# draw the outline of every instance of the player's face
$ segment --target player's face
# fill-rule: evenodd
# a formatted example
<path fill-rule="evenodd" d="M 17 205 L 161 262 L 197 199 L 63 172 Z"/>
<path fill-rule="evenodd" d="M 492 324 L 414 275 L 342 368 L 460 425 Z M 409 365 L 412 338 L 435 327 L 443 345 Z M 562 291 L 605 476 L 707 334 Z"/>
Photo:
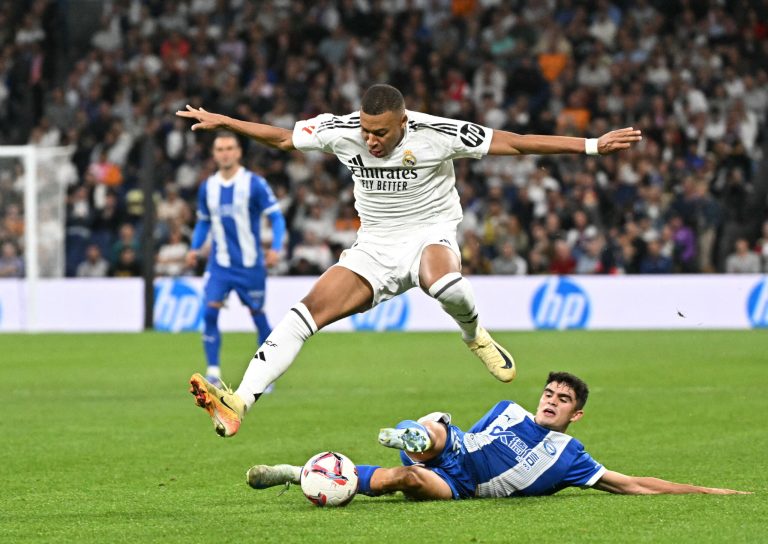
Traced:
<path fill-rule="evenodd" d="M 568 385 L 556 382 L 550 382 L 545 388 L 540 399 L 535 418 L 536 423 L 550 429 L 561 432 L 565 431 L 570 423 L 580 419 L 583 415 L 583 411 L 576 408 L 576 398 L 574 392 Z"/>
<path fill-rule="evenodd" d="M 242 152 L 237 139 L 232 137 L 219 137 L 215 139 L 213 146 L 213 158 L 219 169 L 229 169 L 239 164 Z"/>
<path fill-rule="evenodd" d="M 403 111 L 390 111 L 375 115 L 371 115 L 361 111 L 360 117 L 362 136 L 367 146 L 370 153 L 377 158 L 388 156 L 401 141 L 404 134 L 407 117 Z"/>

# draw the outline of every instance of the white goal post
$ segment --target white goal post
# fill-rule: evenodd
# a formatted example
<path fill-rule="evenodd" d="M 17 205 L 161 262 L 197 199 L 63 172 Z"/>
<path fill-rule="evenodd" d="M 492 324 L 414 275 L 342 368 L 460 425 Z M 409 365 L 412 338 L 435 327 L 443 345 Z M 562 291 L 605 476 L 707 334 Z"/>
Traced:
<path fill-rule="evenodd" d="M 75 147 L 44 147 L 26 145 L 22 146 L 0 146 L 0 202 L 6 210 L 9 204 L 21 200 L 24 223 L 24 234 L 20 244 L 24 255 L 26 302 L 24 312 L 25 330 L 37 331 L 37 290 L 39 278 L 58 278 L 64 276 L 65 256 L 66 188 L 76 174 L 71 158 Z"/>

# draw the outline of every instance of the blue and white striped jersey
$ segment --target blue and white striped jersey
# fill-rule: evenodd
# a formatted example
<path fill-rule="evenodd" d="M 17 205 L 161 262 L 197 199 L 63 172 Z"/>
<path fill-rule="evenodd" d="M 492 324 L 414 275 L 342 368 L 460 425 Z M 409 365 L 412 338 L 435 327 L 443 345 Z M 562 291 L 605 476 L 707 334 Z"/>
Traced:
<path fill-rule="evenodd" d="M 263 213 L 269 214 L 279 210 L 279 205 L 267 181 L 260 176 L 241 167 L 230 180 L 224 180 L 218 172 L 201 184 L 198 195 L 198 221 L 210 224 L 212 243 L 209 267 L 236 268 L 251 268 L 255 266 L 263 266 L 263 254 L 260 238 L 260 218 Z"/>
<path fill-rule="evenodd" d="M 512 401 L 502 401 L 497 404 L 467 432 L 458 437 L 466 452 L 463 458 L 464 467 L 472 476 L 477 485 L 475 493 L 479 497 L 503 497 L 533 495 L 548 495 L 570 486 L 588 487 L 594 485 L 607 470 L 589 455 L 579 441 L 566 434 L 550 430 L 535 423 L 533 415 Z"/>

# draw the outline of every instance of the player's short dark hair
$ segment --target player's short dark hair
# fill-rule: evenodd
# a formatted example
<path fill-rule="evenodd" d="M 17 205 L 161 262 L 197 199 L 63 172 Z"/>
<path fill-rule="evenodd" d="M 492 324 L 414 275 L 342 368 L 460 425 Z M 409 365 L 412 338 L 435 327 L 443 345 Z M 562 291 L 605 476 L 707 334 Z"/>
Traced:
<path fill-rule="evenodd" d="M 566 385 L 572 389 L 575 395 L 576 410 L 581 410 L 586 403 L 589 395 L 589 389 L 587 385 L 584 381 L 572 374 L 567 372 L 556 372 L 554 371 L 549 373 L 545 386 L 553 382 Z"/>
<path fill-rule="evenodd" d="M 235 140 L 238 146 L 238 147 L 242 147 L 238 137 L 234 132 L 226 130 L 221 130 L 216 132 L 212 141 L 211 145 L 213 145 L 217 139 L 222 138 L 231 138 Z"/>
<path fill-rule="evenodd" d="M 404 110 L 405 106 L 405 102 L 403 96 L 399 90 L 392 86 L 385 84 L 375 84 L 367 89 L 362 98 L 361 103 L 361 111 L 370 115 L 378 115 L 383 113 L 392 111 L 397 112 Z"/>

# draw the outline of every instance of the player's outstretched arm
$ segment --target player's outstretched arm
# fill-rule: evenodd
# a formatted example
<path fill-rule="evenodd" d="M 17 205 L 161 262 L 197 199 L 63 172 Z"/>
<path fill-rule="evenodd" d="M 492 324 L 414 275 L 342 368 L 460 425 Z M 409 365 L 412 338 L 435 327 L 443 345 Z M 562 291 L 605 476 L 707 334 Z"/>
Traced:
<path fill-rule="evenodd" d="M 233 131 L 255 140 L 264 145 L 286 151 L 295 149 L 292 139 L 292 131 L 287 129 L 259 123 L 249 122 L 229 117 L 224 115 L 206 111 L 202 107 L 197 108 L 187 105 L 185 110 L 180 110 L 175 113 L 178 116 L 199 121 L 191 126 L 191 130 L 216 130 L 223 129 Z"/>
<path fill-rule="evenodd" d="M 606 155 L 625 149 L 642 139 L 641 131 L 633 128 L 629 127 L 611 131 L 594 140 L 576 137 L 543 135 L 522 135 L 506 131 L 494 130 L 492 139 L 488 154 L 495 155 L 545 154 L 565 154 L 570 153 L 577 154 L 582 153 Z"/>
<path fill-rule="evenodd" d="M 629 476 L 613 471 L 607 471 L 592 488 L 611 493 L 631 495 L 652 494 L 750 494 L 750 492 L 739 491 L 730 489 L 712 488 L 693 485 L 676 483 L 653 477 L 639 477 Z"/>

